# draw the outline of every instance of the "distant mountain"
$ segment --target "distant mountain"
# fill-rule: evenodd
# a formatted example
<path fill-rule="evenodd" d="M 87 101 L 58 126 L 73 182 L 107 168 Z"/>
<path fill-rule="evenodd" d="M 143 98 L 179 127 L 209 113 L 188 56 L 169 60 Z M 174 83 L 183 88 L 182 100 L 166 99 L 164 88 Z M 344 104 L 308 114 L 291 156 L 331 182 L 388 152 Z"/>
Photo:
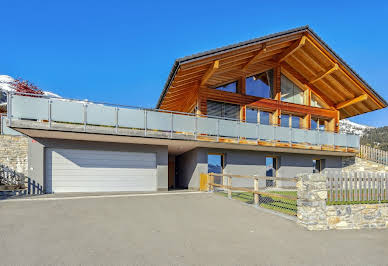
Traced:
<path fill-rule="evenodd" d="M 364 145 L 370 146 L 375 148 L 383 150 L 388 151 L 388 126 L 383 127 L 368 129 L 361 138 L 361 144 Z"/>
<path fill-rule="evenodd" d="M 350 134 L 360 135 L 361 136 L 365 134 L 368 130 L 373 129 L 375 128 L 373 127 L 356 123 L 351 121 L 347 119 L 342 119 L 344 120 L 340 120 L 340 132 Z"/>

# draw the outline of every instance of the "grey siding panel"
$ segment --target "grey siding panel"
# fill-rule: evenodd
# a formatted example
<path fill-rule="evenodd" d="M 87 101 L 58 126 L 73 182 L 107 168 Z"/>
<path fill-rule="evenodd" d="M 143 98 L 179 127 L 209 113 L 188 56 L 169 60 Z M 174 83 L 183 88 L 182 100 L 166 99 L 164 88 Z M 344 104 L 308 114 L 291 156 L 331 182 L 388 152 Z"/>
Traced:
<path fill-rule="evenodd" d="M 295 177 L 301 173 L 312 173 L 313 170 L 312 159 L 325 159 L 325 167 L 332 169 L 341 169 L 342 160 L 340 156 L 321 156 L 302 154 L 279 153 L 256 151 L 230 150 L 218 149 L 198 148 L 177 156 L 178 176 L 177 180 L 181 182 L 179 185 L 184 187 L 199 188 L 200 173 L 207 173 L 207 153 L 223 153 L 225 156 L 225 162 L 224 173 L 229 174 L 266 176 L 265 156 L 274 156 L 278 157 L 280 166 L 277 173 L 277 177 Z M 236 187 L 253 187 L 253 181 L 248 179 L 244 179 L 232 178 L 232 185 Z M 277 185 L 283 187 L 294 187 L 296 182 L 284 181 L 277 181 Z M 258 185 L 263 188 L 266 182 L 262 179 Z"/>

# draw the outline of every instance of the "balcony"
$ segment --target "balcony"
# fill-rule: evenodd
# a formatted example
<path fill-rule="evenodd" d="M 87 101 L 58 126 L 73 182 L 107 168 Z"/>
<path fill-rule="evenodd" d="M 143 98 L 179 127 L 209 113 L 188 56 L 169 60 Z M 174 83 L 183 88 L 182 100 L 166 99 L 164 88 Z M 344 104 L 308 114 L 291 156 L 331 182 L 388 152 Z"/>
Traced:
<path fill-rule="evenodd" d="M 229 143 L 244 145 L 252 145 L 315 150 L 347 152 L 357 152 L 359 148 L 359 136 L 315 130 L 310 130 L 249 123 L 215 117 L 203 116 L 187 113 L 172 112 L 164 110 L 147 109 L 128 106 L 123 106 L 68 99 L 14 94 L 10 94 L 8 98 L 8 113 L 6 121 L 8 127 L 15 129 L 32 129 L 56 131 L 101 134 L 134 137 L 176 140 L 186 140 L 198 142 Z"/>

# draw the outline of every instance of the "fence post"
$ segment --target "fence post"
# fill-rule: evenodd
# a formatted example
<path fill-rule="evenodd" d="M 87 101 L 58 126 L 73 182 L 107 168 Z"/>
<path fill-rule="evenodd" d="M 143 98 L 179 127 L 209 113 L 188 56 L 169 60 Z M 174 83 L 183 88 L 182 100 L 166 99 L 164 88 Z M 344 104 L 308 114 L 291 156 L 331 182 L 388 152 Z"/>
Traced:
<path fill-rule="evenodd" d="M 255 205 L 259 205 L 259 194 L 257 193 L 259 190 L 259 180 L 256 176 L 254 179 L 254 203 Z"/>
<path fill-rule="evenodd" d="M 213 184 L 214 182 L 214 177 L 211 172 L 210 174 L 209 172 L 208 177 L 209 177 L 208 181 L 209 187 L 209 192 L 213 192 L 214 190 Z"/>
<path fill-rule="evenodd" d="M 228 185 L 228 198 L 231 199 L 232 199 L 232 188 L 231 190 L 232 184 L 232 177 L 230 176 L 226 177 L 228 178 L 228 183 L 227 181 Z"/>

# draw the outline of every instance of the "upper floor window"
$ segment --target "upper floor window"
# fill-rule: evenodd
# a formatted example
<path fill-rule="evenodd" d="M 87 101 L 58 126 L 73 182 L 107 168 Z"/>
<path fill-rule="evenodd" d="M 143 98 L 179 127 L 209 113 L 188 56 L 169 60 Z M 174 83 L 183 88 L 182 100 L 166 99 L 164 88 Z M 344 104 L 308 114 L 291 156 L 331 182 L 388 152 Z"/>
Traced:
<path fill-rule="evenodd" d="M 322 108 L 322 106 L 318 101 L 317 97 L 316 96 L 312 94 L 311 97 L 311 106 L 313 107 L 317 107 Z"/>
<path fill-rule="evenodd" d="M 281 77 L 281 99 L 282 101 L 294 103 L 299 104 L 303 104 L 304 102 L 304 97 L 303 90 L 301 89 L 294 83 L 285 76 L 283 74 Z"/>
<path fill-rule="evenodd" d="M 237 91 L 237 82 L 231 82 L 233 83 L 229 83 L 215 88 L 218 90 L 222 90 L 223 91 L 236 93 Z"/>
<path fill-rule="evenodd" d="M 273 70 L 269 70 L 269 71 L 254 75 L 250 77 L 246 78 L 246 95 L 247 95 L 266 98 L 274 98 L 273 87 Z"/>
<path fill-rule="evenodd" d="M 246 122 L 249 123 L 258 123 L 258 110 L 256 109 L 251 108 L 247 108 L 246 111 Z"/>
<path fill-rule="evenodd" d="M 208 100 L 207 103 L 207 114 L 210 116 L 220 117 L 225 118 L 234 119 L 238 120 L 240 117 L 240 106 L 238 105 L 221 102 L 212 101 Z"/>

